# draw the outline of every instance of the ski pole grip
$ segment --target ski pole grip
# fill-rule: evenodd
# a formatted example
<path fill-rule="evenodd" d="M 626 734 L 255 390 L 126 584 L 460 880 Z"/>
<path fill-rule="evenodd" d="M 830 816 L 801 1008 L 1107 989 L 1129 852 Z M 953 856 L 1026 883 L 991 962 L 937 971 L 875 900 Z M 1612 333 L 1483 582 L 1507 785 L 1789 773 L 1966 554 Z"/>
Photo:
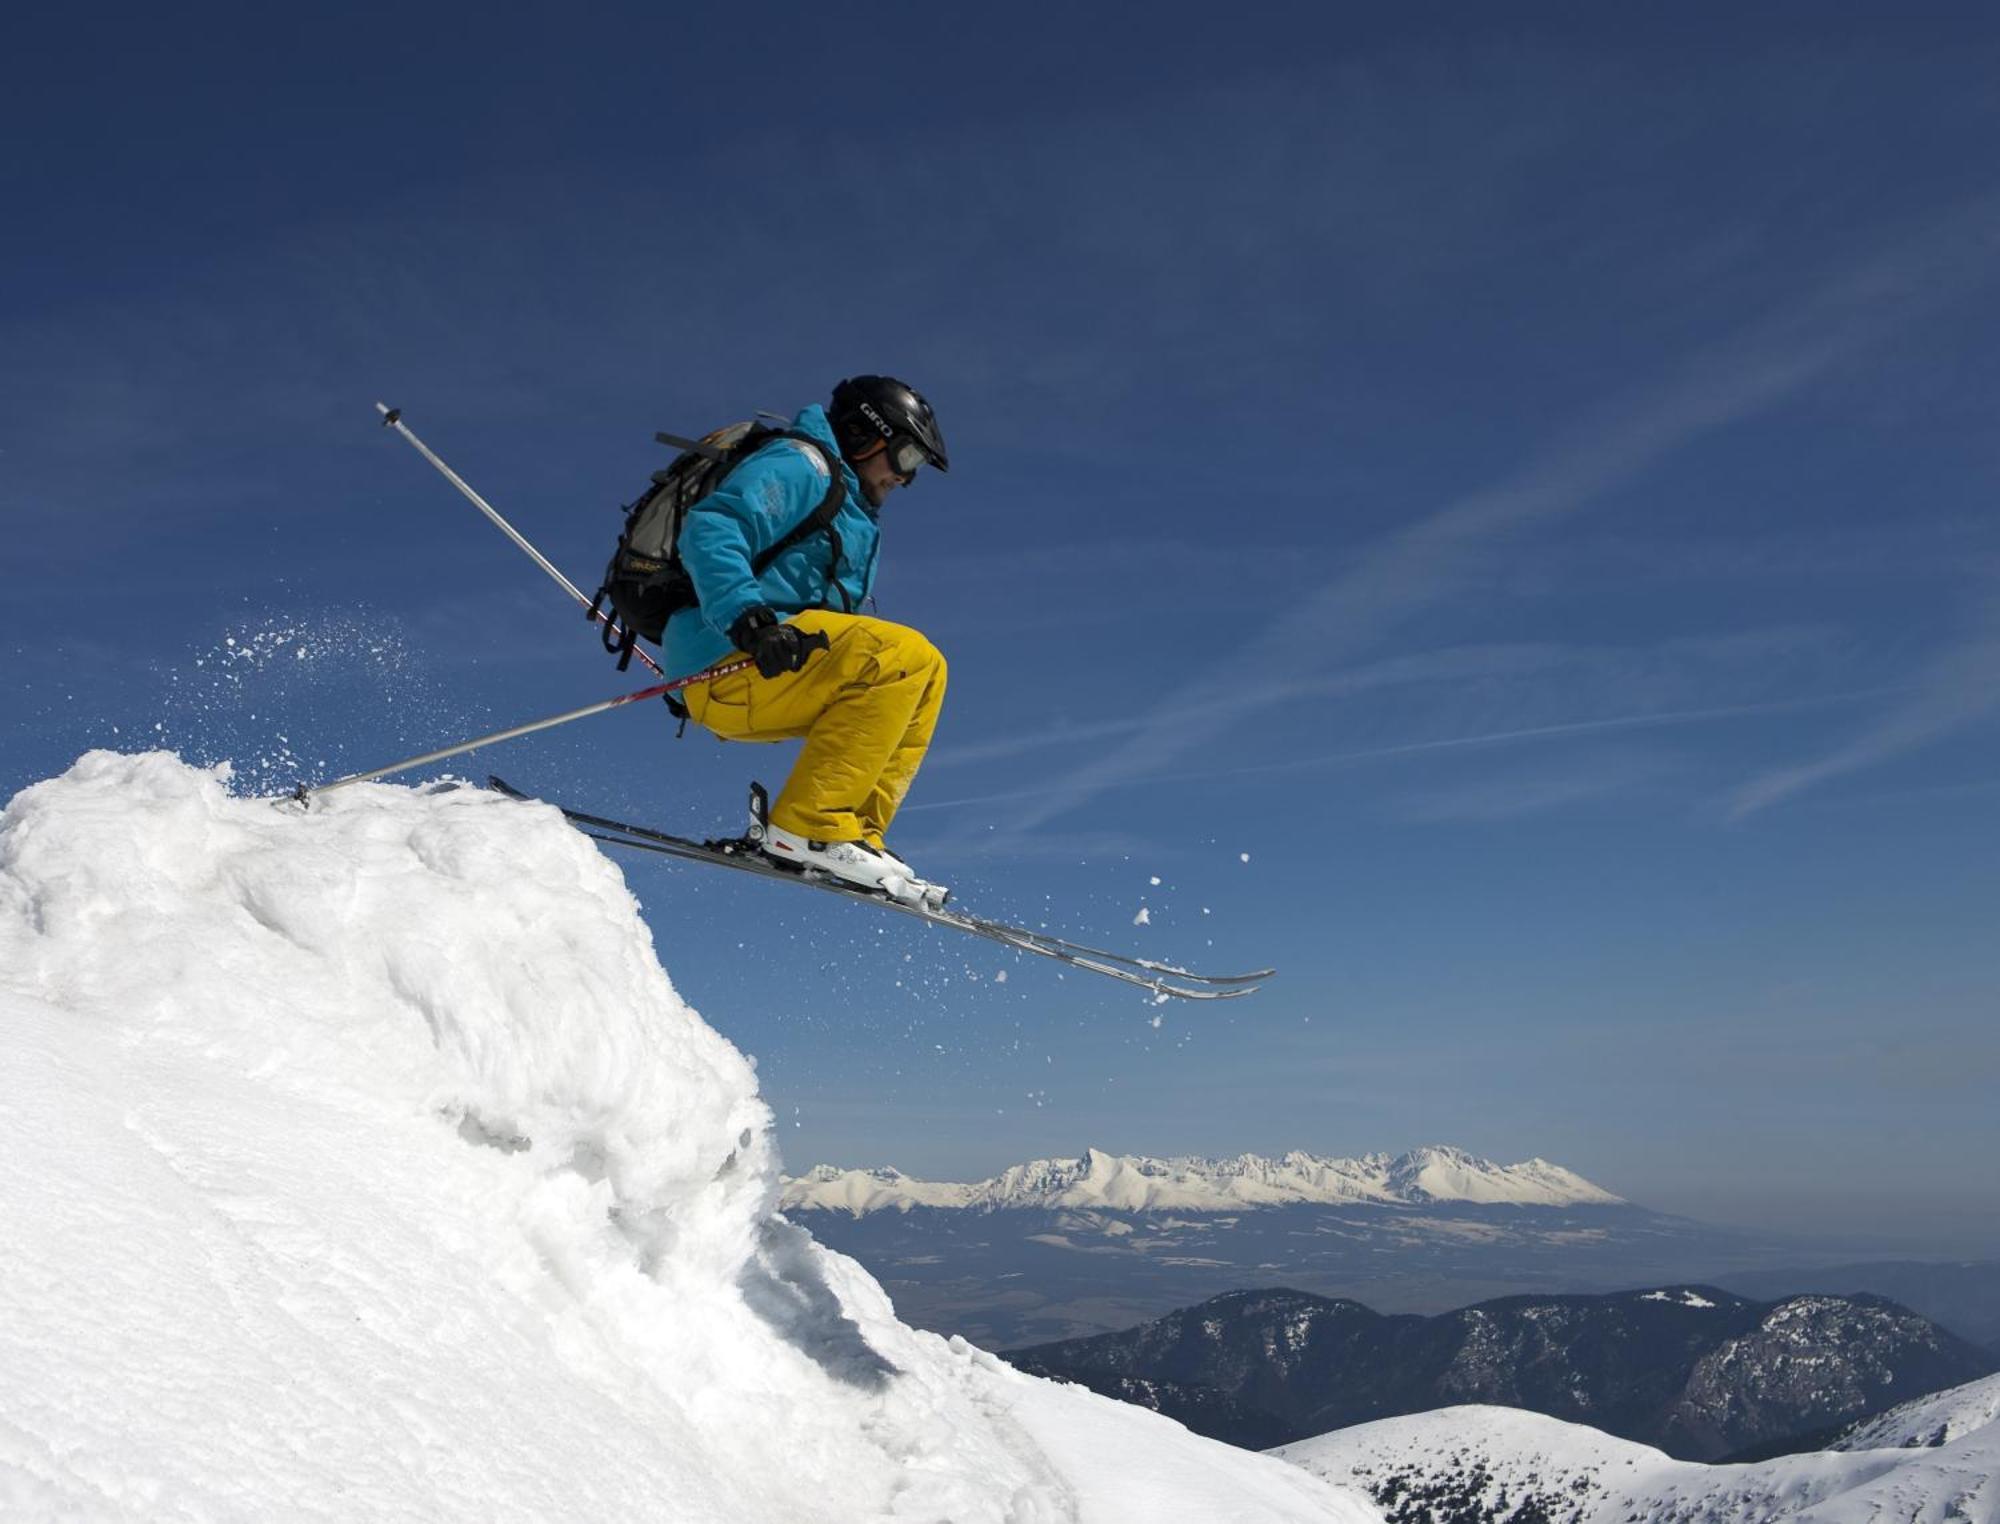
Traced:
<path fill-rule="evenodd" d="M 830 652 L 830 641 L 827 633 L 823 630 L 803 634 L 800 640 L 801 664 L 815 650 Z"/>

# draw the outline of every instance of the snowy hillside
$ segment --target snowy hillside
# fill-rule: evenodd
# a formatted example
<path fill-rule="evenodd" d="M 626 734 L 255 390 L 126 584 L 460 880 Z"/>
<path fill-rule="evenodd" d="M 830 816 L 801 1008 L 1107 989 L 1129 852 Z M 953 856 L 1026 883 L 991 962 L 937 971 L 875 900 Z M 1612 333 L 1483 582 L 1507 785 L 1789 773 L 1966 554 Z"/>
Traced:
<path fill-rule="evenodd" d="M 783 1203 L 787 1209 L 843 1211 L 854 1215 L 926 1207 L 992 1210 L 1042 1208 L 1122 1211 L 1214 1211 L 1305 1203 L 1417 1205 L 1439 1203 L 1540 1206 L 1617 1205 L 1622 1199 L 1561 1167 L 1539 1159 L 1503 1166 L 1450 1147 L 1424 1147 L 1402 1155 L 1373 1154 L 1357 1159 L 1331 1159 L 1295 1151 L 1274 1160 L 1251 1154 L 1224 1160 L 1119 1156 L 1092 1149 L 1077 1159 L 1039 1160 L 1012 1167 L 994 1178 L 972 1183 L 925 1182 L 892 1169 L 846 1170 L 822 1164 L 786 1184 Z"/>
<path fill-rule="evenodd" d="M 1368 1491 L 1394 1524 L 1450 1519 L 1459 1524 L 1747 1524 L 1784 1520 L 1807 1524 L 1991 1524 L 2000 1519 L 2000 1423 L 1990 1422 L 1936 1448 L 1817 1452 L 1746 1465 L 1709 1465 L 1673 1460 L 1661 1452 L 1587 1428 L 1511 1408 L 1468 1406 L 1370 1423 L 1272 1450 L 1323 1479 Z"/>
<path fill-rule="evenodd" d="M 1903 1403 L 1846 1431 L 1830 1447 L 1839 1450 L 1853 1450 L 1942 1446 L 1982 1428 L 2000 1425 L 2000 1374 L 1976 1382 Z"/>
<path fill-rule="evenodd" d="M 14 798 L 0 818 L 0 1360 L 0 1517 L 458 1519 L 1315 1519 L 1367 1524 L 1373 1508 L 1282 1463 L 1195 1438 L 1155 1415 L 1022 1376 L 973 1348 L 904 1327 L 862 1270 L 774 1217 L 780 1167 L 750 1063 L 678 1000 L 618 872 L 550 810 L 471 791 L 356 787 L 309 812 L 227 796 L 223 780 L 166 756 L 98 754 Z"/>

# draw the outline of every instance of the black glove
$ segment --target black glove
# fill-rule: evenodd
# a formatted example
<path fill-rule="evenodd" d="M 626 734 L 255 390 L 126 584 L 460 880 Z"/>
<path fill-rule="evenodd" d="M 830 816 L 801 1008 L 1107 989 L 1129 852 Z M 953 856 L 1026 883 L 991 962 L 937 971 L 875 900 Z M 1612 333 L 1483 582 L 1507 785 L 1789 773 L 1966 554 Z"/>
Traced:
<path fill-rule="evenodd" d="M 790 623 L 781 622 L 770 607 L 756 606 L 746 611 L 731 627 L 728 637 L 736 647 L 751 655 L 762 677 L 771 678 L 803 668 L 812 649 L 828 647 L 824 632 L 809 636 Z"/>

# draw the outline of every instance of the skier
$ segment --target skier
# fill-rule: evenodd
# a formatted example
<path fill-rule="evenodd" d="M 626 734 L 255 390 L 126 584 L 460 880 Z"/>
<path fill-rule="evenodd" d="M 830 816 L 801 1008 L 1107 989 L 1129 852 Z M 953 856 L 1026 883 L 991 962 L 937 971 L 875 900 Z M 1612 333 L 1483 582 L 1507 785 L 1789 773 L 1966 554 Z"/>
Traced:
<path fill-rule="evenodd" d="M 689 507 L 679 535 L 680 554 L 700 601 L 669 619 L 660 645 L 668 677 L 697 673 L 741 651 L 756 668 L 691 685 L 680 696 L 691 718 L 724 740 L 772 742 L 803 737 L 804 745 L 785 785 L 752 830 L 763 852 L 777 861 L 812 868 L 905 901 L 941 904 L 949 891 L 920 878 L 884 844 L 887 833 L 932 739 L 946 687 L 946 661 L 921 632 L 855 611 L 871 594 L 879 544 L 879 514 L 890 491 L 911 485 L 921 464 L 948 470 L 946 447 L 931 407 L 912 387 L 891 377 L 866 375 L 840 381 L 826 406 L 810 405 L 790 425 L 826 447 L 825 454 L 800 439 L 776 438 L 730 472 L 715 491 Z M 758 575 L 751 562 L 820 508 L 832 487 L 830 466 L 840 471 L 845 494 L 827 527 L 784 550 Z"/>
<path fill-rule="evenodd" d="M 944 443 L 928 404 L 906 384 L 881 376 L 842 381 L 829 406 L 799 413 L 790 437 L 744 421 L 694 441 L 658 435 L 684 452 L 633 505 L 597 600 L 583 594 L 408 428 L 399 410 L 377 402 L 382 417 L 601 624 L 607 647 L 631 659 L 637 638 L 654 639 L 684 678 L 294 792 L 302 807 L 314 796 L 680 689 L 685 680 L 703 724 L 725 738 L 773 740 L 802 735 L 808 742 L 777 810 L 753 810 L 753 835 L 765 850 L 746 856 L 736 842 L 707 842 L 557 805 L 563 815 L 600 842 L 837 892 L 845 882 L 884 892 L 878 902 L 1011 949 L 1147 990 L 1158 999 L 1219 1000 L 1248 996 L 1275 972 L 1204 973 L 942 906 L 943 887 L 918 880 L 882 841 L 934 730 L 946 680 L 943 659 L 921 634 L 852 612 L 871 584 L 877 546 L 876 517 L 890 490 L 909 484 L 922 463 L 947 469 Z M 747 652 L 744 671 L 712 675 L 734 644 Z M 691 575 L 683 537 L 690 531 L 703 546 Z M 535 798 L 493 776 L 493 791 L 521 801 Z M 818 545 L 827 570 L 797 557 Z M 827 870 L 807 876 L 782 870 L 802 864 Z M 818 501 L 801 510 L 800 482 Z"/>

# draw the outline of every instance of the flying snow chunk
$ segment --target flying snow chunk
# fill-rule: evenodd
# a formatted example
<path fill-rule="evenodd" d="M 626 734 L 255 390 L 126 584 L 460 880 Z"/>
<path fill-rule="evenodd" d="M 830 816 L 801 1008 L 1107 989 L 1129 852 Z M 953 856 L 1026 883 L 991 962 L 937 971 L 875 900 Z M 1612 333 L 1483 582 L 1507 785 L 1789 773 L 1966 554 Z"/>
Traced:
<path fill-rule="evenodd" d="M 1135 915 L 1132 924 L 1136 926 L 1150 925 L 1150 910 L 1146 907 L 1142 906 Z"/>

